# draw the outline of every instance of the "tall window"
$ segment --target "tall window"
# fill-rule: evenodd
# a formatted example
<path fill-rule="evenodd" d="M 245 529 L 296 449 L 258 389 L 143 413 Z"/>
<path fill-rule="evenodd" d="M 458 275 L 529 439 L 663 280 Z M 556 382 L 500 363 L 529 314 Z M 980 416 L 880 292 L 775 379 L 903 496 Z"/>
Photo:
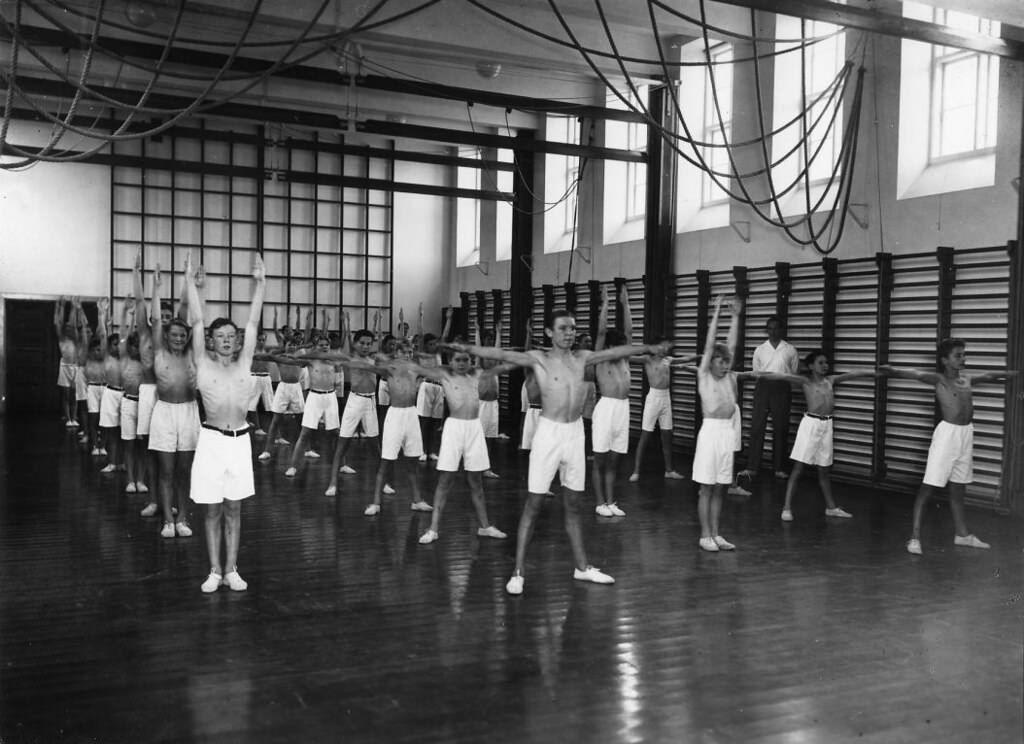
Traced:
<path fill-rule="evenodd" d="M 733 88 L 733 47 L 728 44 L 721 44 L 709 49 L 709 64 L 704 75 L 704 86 L 701 142 L 710 143 L 702 148 L 702 156 L 706 167 L 718 174 L 731 172 L 731 168 L 726 144 L 731 140 Z M 704 171 L 701 178 L 701 206 L 708 206 L 728 201 L 727 193 L 718 185 L 709 173 Z M 717 174 L 718 183 L 728 187 L 729 178 Z M 717 109 L 715 104 L 716 98 L 718 102 Z"/>
<path fill-rule="evenodd" d="M 806 147 L 800 151 L 802 168 L 811 157 L 809 178 L 812 183 L 826 182 L 832 175 L 840 154 L 843 126 L 842 98 L 829 98 L 828 91 L 844 64 L 845 47 L 843 34 L 836 34 L 837 26 L 823 22 L 810 20 L 804 23 L 804 34 L 806 38 L 816 38 L 821 39 L 805 49 L 805 83 L 807 112 L 804 118 Z"/>
<path fill-rule="evenodd" d="M 481 236 L 480 203 L 478 199 L 460 197 L 456 201 L 456 249 L 457 267 L 474 266 L 480 259 Z M 458 166 L 457 171 L 457 188 L 479 190 L 481 186 L 481 169 L 477 167 L 468 167 Z M 476 148 L 459 148 L 459 158 L 480 159 L 480 151 Z"/>
<path fill-rule="evenodd" d="M 641 218 L 645 215 L 646 207 L 646 167 L 641 163 L 629 162 L 625 165 L 627 169 L 626 188 L 626 218 L 631 220 Z M 629 122 L 627 126 L 627 149 L 636 152 L 645 152 L 647 148 L 647 138 L 646 125 L 636 122 Z"/>
<path fill-rule="evenodd" d="M 930 114 L 930 138 L 929 157 L 933 160 L 995 147 L 998 70 L 998 57 L 949 47 L 933 46 L 931 63 L 932 83 Z M 998 23 L 957 12 L 932 7 L 933 21 L 954 28 L 998 36 Z"/>
<path fill-rule="evenodd" d="M 905 39 L 901 44 L 899 64 L 900 85 L 897 196 L 902 199 L 991 186 L 995 183 L 999 73 L 999 60 L 996 56 Z M 902 4 L 905 17 L 946 26 L 959 30 L 999 38 L 1000 24 L 962 13 L 907 1 Z"/>
<path fill-rule="evenodd" d="M 579 157 L 554 154 L 548 154 L 545 158 L 545 200 L 548 205 L 558 204 L 550 208 L 545 216 L 545 252 L 556 252 L 568 250 L 572 247 L 573 237 L 578 226 L 576 222 L 577 204 L 579 191 L 580 161 Z M 546 137 L 547 141 L 569 144 L 580 144 L 580 122 L 576 117 L 556 116 L 547 116 Z"/>
<path fill-rule="evenodd" d="M 511 259 L 513 213 L 512 204 L 506 201 L 497 201 L 496 206 L 496 236 L 495 259 L 499 261 Z M 513 171 L 497 170 L 497 190 L 507 193 L 512 193 L 514 185 Z M 503 163 L 512 163 L 514 159 L 514 151 L 507 149 L 498 149 L 496 158 Z"/>

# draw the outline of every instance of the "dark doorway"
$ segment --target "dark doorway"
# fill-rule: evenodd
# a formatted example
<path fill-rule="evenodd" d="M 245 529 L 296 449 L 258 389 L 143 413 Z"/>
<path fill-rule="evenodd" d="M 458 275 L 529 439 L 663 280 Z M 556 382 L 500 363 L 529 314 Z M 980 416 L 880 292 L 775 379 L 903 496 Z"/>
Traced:
<path fill-rule="evenodd" d="M 18 300 L 6 299 L 5 308 L 6 390 L 7 412 L 12 415 L 61 415 L 59 391 L 56 383 L 60 359 L 53 322 L 54 300 Z M 96 317 L 95 303 L 82 303 L 88 317 L 93 324 Z"/>

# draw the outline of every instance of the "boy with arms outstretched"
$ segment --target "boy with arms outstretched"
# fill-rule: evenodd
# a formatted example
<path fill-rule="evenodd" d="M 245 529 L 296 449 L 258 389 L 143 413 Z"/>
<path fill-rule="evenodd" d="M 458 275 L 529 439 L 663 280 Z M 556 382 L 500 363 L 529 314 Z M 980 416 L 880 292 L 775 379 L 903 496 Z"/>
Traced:
<path fill-rule="evenodd" d="M 716 299 L 713 317 L 709 327 L 703 356 L 697 370 L 698 390 L 701 403 L 703 419 L 697 438 L 691 478 L 699 485 L 698 513 L 701 530 L 700 547 L 707 551 L 734 550 L 735 546 L 720 535 L 719 520 L 724 494 L 733 481 L 733 465 L 735 434 L 733 417 L 736 409 L 737 379 L 751 377 L 753 373 L 736 373 L 731 370 L 737 340 L 742 302 L 739 298 L 732 298 L 729 307 L 732 317 L 726 344 L 715 343 L 724 295 Z"/>
<path fill-rule="evenodd" d="M 438 540 L 441 515 L 461 460 L 463 462 L 471 492 L 471 499 L 479 521 L 478 536 L 502 539 L 508 536 L 490 523 L 485 506 L 482 476 L 491 469 L 484 430 L 480 417 L 480 389 L 483 380 L 500 375 L 514 368 L 513 364 L 498 365 L 482 370 L 473 367 L 470 354 L 457 346 L 446 347 L 452 350 L 450 367 L 419 367 L 418 373 L 427 379 L 434 380 L 442 386 L 450 413 L 444 422 L 437 466 L 440 475 L 435 492 L 431 527 L 418 539 L 422 545 Z"/>
<path fill-rule="evenodd" d="M 848 518 L 853 516 L 835 504 L 831 488 L 831 474 L 833 458 L 833 431 L 834 387 L 847 380 L 875 376 L 879 373 L 874 370 L 864 370 L 828 376 L 829 362 L 827 356 L 820 350 L 814 350 L 807 355 L 804 362 L 809 372 L 807 376 L 776 373 L 760 373 L 758 377 L 773 380 L 779 380 L 802 386 L 807 408 L 801 420 L 791 454 L 793 466 L 789 476 L 781 518 L 785 522 L 793 521 L 791 506 L 794 493 L 805 465 L 817 466 L 819 484 L 826 504 L 825 514 L 829 517 Z"/>
<path fill-rule="evenodd" d="M 948 485 L 950 505 L 955 527 L 954 545 L 986 549 L 991 546 L 969 532 L 966 523 L 964 503 L 966 485 L 972 481 L 973 469 L 973 405 L 972 384 L 1003 381 L 1016 375 L 1016 371 L 968 375 L 963 372 L 966 365 L 966 345 L 964 340 L 957 338 L 946 338 L 938 345 L 937 354 L 941 372 L 926 372 L 883 365 L 878 370 L 893 377 L 915 380 L 934 387 L 942 418 L 933 432 L 924 478 L 914 503 L 912 535 L 906 546 L 908 553 L 921 555 L 920 530 L 924 508 L 934 490 Z"/>
<path fill-rule="evenodd" d="M 574 350 L 576 335 L 575 317 L 566 311 L 555 311 L 544 330 L 551 340 L 551 349 L 519 352 L 488 347 L 466 347 L 454 344 L 450 347 L 478 356 L 527 367 L 532 371 L 540 392 L 542 409 L 530 452 L 528 495 L 518 527 L 515 571 L 506 586 L 507 593 L 517 595 L 523 592 L 525 555 L 539 513 L 554 475 L 558 473 L 563 484 L 565 523 L 575 562 L 574 580 L 605 584 L 615 583 L 613 578 L 587 562 L 580 518 L 580 502 L 585 485 L 586 466 L 583 429 L 581 417 L 586 395 L 584 376 L 588 366 L 644 353 L 657 353 L 657 345 L 637 347 L 624 346 L 598 351 Z"/>

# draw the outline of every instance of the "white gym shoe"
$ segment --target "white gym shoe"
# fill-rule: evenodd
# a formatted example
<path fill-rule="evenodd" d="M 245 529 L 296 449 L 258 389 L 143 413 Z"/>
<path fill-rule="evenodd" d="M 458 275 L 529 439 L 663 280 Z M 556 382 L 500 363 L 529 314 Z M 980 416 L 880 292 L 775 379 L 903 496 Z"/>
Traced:
<path fill-rule="evenodd" d="M 481 537 L 488 537 L 498 539 L 507 539 L 507 534 L 492 525 L 486 527 L 477 529 L 477 535 Z"/>
<path fill-rule="evenodd" d="M 587 566 L 584 570 L 574 569 L 573 580 L 584 581 L 601 584 L 610 584 L 615 583 L 614 578 L 609 575 L 604 573 L 598 568 L 591 566 Z"/>

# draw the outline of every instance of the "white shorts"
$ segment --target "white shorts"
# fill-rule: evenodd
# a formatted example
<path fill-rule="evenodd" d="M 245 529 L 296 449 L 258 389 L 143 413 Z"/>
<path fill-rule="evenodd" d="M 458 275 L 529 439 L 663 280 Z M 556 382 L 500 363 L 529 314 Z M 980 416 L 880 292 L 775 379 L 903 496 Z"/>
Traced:
<path fill-rule="evenodd" d="M 301 389 L 305 391 L 309 390 L 311 386 L 310 381 L 309 367 L 303 367 L 300 373 L 300 381 Z"/>
<path fill-rule="evenodd" d="M 271 411 L 274 399 L 274 392 L 269 373 L 258 374 L 254 373 L 251 375 L 252 387 L 248 404 L 248 411 L 257 411 L 258 405 L 261 401 L 266 411 Z"/>
<path fill-rule="evenodd" d="M 333 389 L 330 391 L 311 391 L 305 402 L 305 407 L 301 423 L 302 427 L 316 430 L 322 418 L 326 431 L 332 431 L 340 427 L 338 401 Z"/>
<path fill-rule="evenodd" d="M 537 426 L 541 417 L 542 409 L 539 407 L 530 407 L 525 412 L 523 425 L 522 440 L 519 448 L 527 451 L 531 449 Z"/>
<path fill-rule="evenodd" d="M 528 412 L 530 409 L 530 404 L 528 392 L 525 382 L 521 387 L 521 412 L 524 413 Z"/>
<path fill-rule="evenodd" d="M 967 484 L 973 481 L 973 425 L 955 425 L 941 420 L 934 430 L 929 450 L 926 469 L 923 480 L 924 485 L 942 488 L 948 483 Z"/>
<path fill-rule="evenodd" d="M 386 460 L 397 461 L 400 450 L 406 457 L 420 457 L 423 453 L 422 436 L 418 413 L 414 406 L 400 408 L 390 407 L 384 419 L 381 447 L 381 459 Z"/>
<path fill-rule="evenodd" d="M 672 410 L 669 389 L 658 389 L 650 388 L 645 399 L 642 417 L 642 431 L 654 432 L 656 423 L 663 432 L 670 432 L 673 427 Z"/>
<path fill-rule="evenodd" d="M 441 385 L 425 380 L 420 385 L 417 395 L 417 409 L 420 416 L 439 419 L 444 417 L 444 398 L 443 389 Z"/>
<path fill-rule="evenodd" d="M 197 504 L 218 504 L 226 500 L 237 501 L 253 496 L 255 492 L 252 462 L 251 436 L 247 433 L 235 437 L 202 427 L 199 431 L 197 445 L 191 472 L 190 499 Z"/>
<path fill-rule="evenodd" d="M 271 407 L 272 413 L 291 414 L 301 414 L 304 410 L 304 401 L 301 383 L 297 382 L 280 382 L 275 392 Z"/>
<path fill-rule="evenodd" d="M 60 361 L 57 382 L 57 386 L 68 388 L 76 388 L 76 382 L 79 372 L 79 368 L 77 364 Z"/>
<path fill-rule="evenodd" d="M 139 401 L 137 418 L 136 437 L 149 436 L 152 415 L 157 399 L 157 389 L 155 383 L 141 383 L 139 389 Z"/>
<path fill-rule="evenodd" d="M 366 437 L 376 437 L 379 432 L 377 412 L 374 397 L 353 392 L 348 397 L 340 424 L 339 437 L 352 437 L 355 433 L 360 422 Z"/>
<path fill-rule="evenodd" d="M 698 434 L 692 469 L 692 480 L 697 483 L 706 485 L 723 484 L 731 484 L 733 480 L 733 471 L 735 436 L 733 419 L 718 419 L 704 418 Z"/>
<path fill-rule="evenodd" d="M 154 407 L 150 423 L 149 449 L 159 452 L 195 451 L 200 429 L 200 422 L 197 402 L 172 403 L 158 400 Z"/>
<path fill-rule="evenodd" d="M 534 494 L 546 494 L 557 471 L 564 488 L 576 491 L 584 491 L 586 474 L 585 439 L 582 419 L 567 423 L 555 422 L 540 416 L 533 438 L 533 447 L 529 458 L 528 491 Z"/>
<path fill-rule="evenodd" d="M 736 405 L 731 418 L 734 434 L 733 451 L 739 451 L 742 449 L 742 418 L 740 409 L 738 405 Z"/>
<path fill-rule="evenodd" d="M 77 370 L 77 374 L 75 379 L 76 401 L 88 401 L 88 384 L 85 375 L 85 369 L 83 366 L 79 366 Z"/>
<path fill-rule="evenodd" d="M 377 406 L 390 406 L 390 399 L 388 381 L 384 379 L 380 379 L 378 382 L 377 395 Z"/>
<path fill-rule="evenodd" d="M 800 422 L 790 457 L 797 462 L 820 467 L 830 467 L 833 462 L 833 423 L 831 415 L 826 419 L 817 417 L 805 413 Z"/>
<path fill-rule="evenodd" d="M 120 411 L 120 425 L 121 439 L 127 441 L 132 441 L 137 438 L 137 434 L 139 403 L 138 397 L 126 394 L 122 397 Z"/>
<path fill-rule="evenodd" d="M 105 387 L 104 383 L 90 383 L 87 384 L 87 407 L 88 413 L 99 414 L 101 409 L 101 403 Z"/>
<path fill-rule="evenodd" d="M 492 401 L 480 401 L 478 415 L 486 438 L 495 438 L 499 436 L 499 422 L 500 416 L 499 403 L 496 399 Z"/>
<path fill-rule="evenodd" d="M 464 460 L 464 469 L 468 472 L 481 472 L 491 469 L 484 433 L 479 418 L 469 419 L 455 419 L 450 417 L 445 420 L 442 432 L 441 441 L 436 468 L 439 471 L 455 472 L 459 469 L 460 460 Z"/>
<path fill-rule="evenodd" d="M 121 403 L 123 396 L 123 390 L 112 388 L 107 386 L 103 389 L 101 401 L 99 426 L 106 428 L 119 428 L 120 424 L 120 413 Z"/>
<path fill-rule="evenodd" d="M 597 403 L 594 409 L 591 434 L 592 448 L 595 453 L 604 453 L 610 450 L 622 454 L 628 452 L 629 432 L 629 399 L 619 399 L 602 397 Z"/>

